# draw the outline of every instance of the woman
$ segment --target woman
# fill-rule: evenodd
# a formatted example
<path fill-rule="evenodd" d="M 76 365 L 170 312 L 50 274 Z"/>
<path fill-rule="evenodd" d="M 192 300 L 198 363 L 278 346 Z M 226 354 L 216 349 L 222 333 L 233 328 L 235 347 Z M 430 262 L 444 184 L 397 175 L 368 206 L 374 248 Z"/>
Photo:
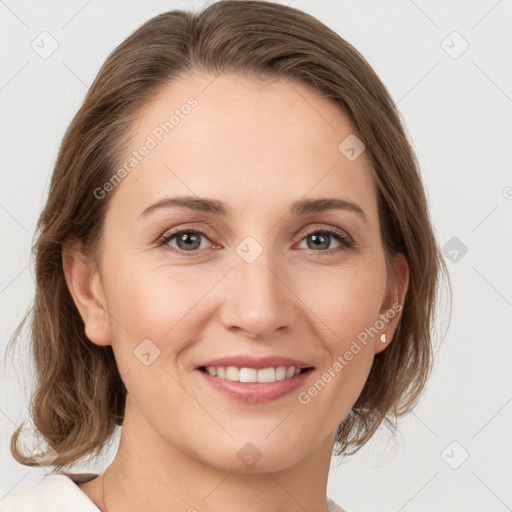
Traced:
<path fill-rule="evenodd" d="M 366 443 L 381 424 L 391 425 L 416 404 L 431 368 L 431 331 L 439 279 L 446 269 L 435 239 L 417 163 L 389 93 L 361 55 L 348 43 L 311 16 L 293 8 L 266 2 L 220 1 L 198 14 L 173 11 L 154 17 L 137 30 L 108 57 L 66 133 L 54 169 L 48 199 L 38 225 L 35 302 L 32 320 L 32 340 L 38 380 L 31 407 L 33 422 L 49 446 L 45 457 L 23 451 L 18 442 L 22 426 L 14 432 L 11 442 L 12 455 L 24 465 L 52 465 L 56 470 L 31 489 L 6 495 L 0 503 L 5 512 L 25 506 L 33 510 L 126 511 L 155 510 L 344 511 L 325 495 L 331 455 L 352 455 Z M 122 427 L 120 446 L 113 461 L 102 474 L 79 474 L 68 469 L 83 458 L 98 455 L 117 425 Z"/>

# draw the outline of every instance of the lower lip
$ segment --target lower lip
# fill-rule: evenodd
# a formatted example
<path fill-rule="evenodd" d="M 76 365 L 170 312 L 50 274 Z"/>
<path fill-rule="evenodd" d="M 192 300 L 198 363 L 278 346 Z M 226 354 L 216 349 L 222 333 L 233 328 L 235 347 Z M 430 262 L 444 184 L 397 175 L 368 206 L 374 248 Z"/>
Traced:
<path fill-rule="evenodd" d="M 261 403 L 271 401 L 287 395 L 301 386 L 308 378 L 314 369 L 312 369 L 294 376 L 295 377 L 269 383 L 245 383 L 237 381 L 232 381 L 214 376 L 198 369 L 197 371 L 205 378 L 207 383 L 217 390 L 234 399 L 248 403 Z"/>

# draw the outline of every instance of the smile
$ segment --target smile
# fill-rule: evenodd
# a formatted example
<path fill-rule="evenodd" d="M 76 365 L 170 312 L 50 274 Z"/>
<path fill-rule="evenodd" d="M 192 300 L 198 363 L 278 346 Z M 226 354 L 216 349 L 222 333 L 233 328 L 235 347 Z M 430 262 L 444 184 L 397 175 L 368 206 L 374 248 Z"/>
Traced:
<path fill-rule="evenodd" d="M 293 378 L 296 375 L 308 370 L 310 368 L 305 368 L 301 369 L 293 366 L 288 367 L 284 366 L 263 368 L 258 369 L 254 368 L 246 367 L 239 368 L 235 366 L 228 366 L 226 367 L 220 366 L 199 367 L 201 371 L 206 372 L 210 375 L 221 379 L 225 379 L 233 382 L 256 383 L 271 383 L 276 381 L 280 381 Z"/>
<path fill-rule="evenodd" d="M 244 367 L 240 368 L 232 366 L 223 367 L 203 366 L 196 369 L 197 374 L 202 377 L 203 381 L 209 388 L 226 396 L 233 400 L 250 404 L 258 404 L 275 400 L 288 395 L 303 386 L 313 373 L 314 367 L 303 368 L 279 366 L 255 369 L 256 368 Z"/>

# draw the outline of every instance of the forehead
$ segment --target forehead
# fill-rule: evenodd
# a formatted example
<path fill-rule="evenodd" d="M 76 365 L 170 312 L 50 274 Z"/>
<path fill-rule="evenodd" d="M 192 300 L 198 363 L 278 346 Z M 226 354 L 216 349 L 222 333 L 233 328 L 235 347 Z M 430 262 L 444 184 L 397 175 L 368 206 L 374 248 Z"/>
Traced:
<path fill-rule="evenodd" d="M 211 75 L 194 74 L 180 79 L 165 87 L 143 108 L 130 133 L 128 149 L 122 154 L 121 162 L 129 171 L 118 186 L 113 207 L 120 210 L 123 215 L 138 215 L 153 202 L 166 196 L 187 194 L 218 199 L 229 204 L 232 211 L 253 209 L 270 213 L 284 212 L 290 203 L 302 198 L 337 197 L 357 202 L 365 211 L 372 225 L 377 222 L 376 196 L 366 152 L 351 162 L 338 147 L 355 130 L 340 107 L 306 85 L 286 79 L 263 80 L 237 74 Z"/>

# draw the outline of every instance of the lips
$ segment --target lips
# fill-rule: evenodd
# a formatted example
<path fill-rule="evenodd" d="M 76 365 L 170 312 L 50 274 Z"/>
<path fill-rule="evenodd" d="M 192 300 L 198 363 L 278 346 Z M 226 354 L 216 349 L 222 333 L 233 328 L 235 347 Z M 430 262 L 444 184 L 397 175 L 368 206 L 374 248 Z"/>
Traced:
<path fill-rule="evenodd" d="M 258 357 L 239 355 L 205 361 L 196 368 L 197 372 L 208 385 L 215 390 L 235 400 L 254 404 L 271 401 L 285 396 L 302 386 L 307 381 L 314 370 L 313 366 L 304 361 L 293 358 L 277 356 Z"/>
<path fill-rule="evenodd" d="M 195 370 L 201 380 L 213 389 L 236 401 L 251 404 L 257 404 L 272 401 L 286 396 L 304 385 L 314 374 L 314 369 L 304 369 L 304 370 L 290 378 L 263 383 L 257 382 L 247 382 L 231 381 L 225 378 L 221 378 L 211 375 L 205 371 Z"/>
<path fill-rule="evenodd" d="M 276 368 L 281 366 L 288 367 L 293 367 L 301 369 L 314 368 L 312 364 L 293 358 L 276 356 L 258 357 L 239 355 L 215 359 L 206 361 L 197 366 L 197 370 L 206 367 L 227 367 L 231 366 L 239 368 L 245 368 L 262 369 L 272 367 Z"/>

